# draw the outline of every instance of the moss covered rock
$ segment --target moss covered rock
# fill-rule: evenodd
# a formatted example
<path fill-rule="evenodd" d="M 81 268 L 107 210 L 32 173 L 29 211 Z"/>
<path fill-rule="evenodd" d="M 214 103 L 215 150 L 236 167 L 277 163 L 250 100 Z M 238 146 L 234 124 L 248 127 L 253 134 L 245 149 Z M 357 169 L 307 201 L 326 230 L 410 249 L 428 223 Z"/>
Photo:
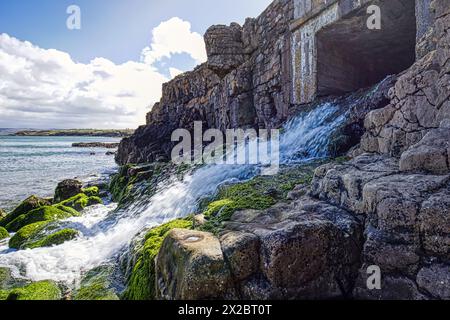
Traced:
<path fill-rule="evenodd" d="M 10 231 L 15 232 L 19 230 L 25 226 L 38 222 L 45 221 L 50 221 L 64 219 L 71 217 L 75 215 L 79 215 L 79 213 L 74 211 L 67 209 L 62 210 L 60 206 L 45 206 L 31 211 L 18 217 L 9 223 L 5 228 Z"/>
<path fill-rule="evenodd" d="M 82 193 L 86 194 L 88 197 L 99 196 L 99 187 L 95 186 L 93 186 L 88 188 L 82 189 Z"/>
<path fill-rule="evenodd" d="M 82 184 L 80 181 L 72 179 L 68 179 L 59 183 L 56 189 L 55 190 L 54 201 L 55 203 L 59 203 L 70 198 L 82 193 Z"/>
<path fill-rule="evenodd" d="M 46 236 L 39 240 L 33 242 L 27 243 L 22 247 L 25 249 L 32 249 L 42 247 L 49 247 L 62 244 L 67 241 L 73 240 L 79 235 L 79 231 L 72 229 L 64 229 Z"/>
<path fill-rule="evenodd" d="M 59 204 L 70 208 L 71 208 L 75 210 L 80 211 L 86 208 L 86 207 L 98 204 L 102 204 L 104 202 L 97 196 L 89 196 L 83 193 L 81 193 L 64 201 Z"/>
<path fill-rule="evenodd" d="M 8 232 L 5 228 L 1 227 L 0 228 L 0 240 L 2 240 L 8 238 L 10 236 Z"/>
<path fill-rule="evenodd" d="M 258 176 L 248 181 L 223 187 L 219 191 L 217 195 L 206 204 L 203 213 L 206 219 L 206 223 L 199 230 L 216 233 L 220 231 L 223 222 L 229 220 L 236 211 L 249 209 L 262 210 L 269 208 L 278 202 L 286 199 L 289 192 L 293 190 L 297 185 L 310 184 L 313 177 L 313 169 L 316 165 L 292 166 L 281 169 L 279 174 L 272 176 Z"/>
<path fill-rule="evenodd" d="M 20 229 L 9 241 L 9 247 L 15 249 L 19 249 L 28 241 L 29 241 L 35 237 L 42 231 L 44 230 L 46 226 L 51 222 L 47 221 L 41 221 L 43 222 L 39 222 L 32 224 L 28 225 Z"/>
<path fill-rule="evenodd" d="M 57 283 L 53 281 L 41 281 L 39 282 L 35 282 L 21 288 L 17 288 L 10 291 L 6 299 L 9 300 L 39 300 L 43 301 L 54 300 L 62 300 L 62 294 L 60 289 Z"/>
<path fill-rule="evenodd" d="M 26 280 L 22 279 L 18 279 L 14 278 L 10 269 L 4 267 L 0 267 L 0 291 L 8 292 L 12 290 L 14 288 L 22 287 L 29 283 Z"/>
<path fill-rule="evenodd" d="M 51 221 L 43 221 L 28 225 L 20 229 L 9 241 L 9 247 L 15 249 L 32 249 L 42 247 L 48 247 L 61 244 L 74 239 L 79 235 L 78 230 L 70 229 L 55 230 L 54 226 L 51 225 Z"/>
<path fill-rule="evenodd" d="M 122 297 L 126 300 L 150 300 L 155 299 L 155 269 L 154 260 L 158 253 L 165 238 L 172 229 L 191 229 L 193 225 L 191 219 L 178 219 L 158 227 L 151 229 L 146 235 L 144 241 L 144 245 L 140 250 L 125 292 Z"/>
<path fill-rule="evenodd" d="M 114 291 L 112 281 L 114 268 L 110 266 L 101 266 L 88 272 L 83 278 L 80 285 L 80 288 L 74 292 L 73 300 L 119 300 L 119 298 Z"/>
<path fill-rule="evenodd" d="M 18 217 L 40 207 L 47 206 L 51 205 L 51 202 L 47 200 L 33 195 L 34 196 L 31 196 L 25 200 L 9 214 L 7 216 L 0 220 L 0 226 L 5 227 L 11 222 Z"/>

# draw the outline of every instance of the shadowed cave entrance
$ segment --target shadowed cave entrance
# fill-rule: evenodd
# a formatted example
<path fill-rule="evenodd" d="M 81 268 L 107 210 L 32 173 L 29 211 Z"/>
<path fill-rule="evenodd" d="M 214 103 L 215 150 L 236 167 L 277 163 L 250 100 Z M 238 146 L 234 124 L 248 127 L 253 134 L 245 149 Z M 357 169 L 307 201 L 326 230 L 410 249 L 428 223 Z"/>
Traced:
<path fill-rule="evenodd" d="M 416 24 L 415 13 L 415 1 L 409 0 L 381 0 L 372 2 L 381 8 L 381 30 L 370 30 L 367 26 L 367 21 L 370 16 L 367 12 L 367 6 L 327 27 L 317 33 L 317 96 L 340 94 L 371 86 L 382 80 L 388 75 L 400 73 L 412 65 L 415 59 Z"/>

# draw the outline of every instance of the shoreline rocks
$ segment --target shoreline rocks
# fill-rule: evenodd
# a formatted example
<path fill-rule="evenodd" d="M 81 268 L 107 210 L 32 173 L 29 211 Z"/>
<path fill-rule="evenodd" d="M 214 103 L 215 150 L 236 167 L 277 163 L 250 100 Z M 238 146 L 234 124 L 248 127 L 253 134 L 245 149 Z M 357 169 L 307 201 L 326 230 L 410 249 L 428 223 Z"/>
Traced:
<path fill-rule="evenodd" d="M 72 147 L 77 148 L 98 148 L 115 149 L 119 147 L 119 143 L 113 143 L 95 142 L 90 142 L 88 143 L 74 143 L 73 142 Z"/>

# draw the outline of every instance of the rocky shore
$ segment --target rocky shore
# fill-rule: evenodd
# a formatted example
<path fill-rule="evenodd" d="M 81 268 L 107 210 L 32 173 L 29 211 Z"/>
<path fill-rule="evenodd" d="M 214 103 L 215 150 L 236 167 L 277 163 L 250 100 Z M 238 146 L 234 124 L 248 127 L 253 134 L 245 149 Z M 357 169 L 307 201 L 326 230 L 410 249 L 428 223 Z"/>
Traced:
<path fill-rule="evenodd" d="M 387 76 L 376 85 L 336 97 L 318 97 L 313 103 L 298 105 L 289 103 L 289 87 L 292 83 L 289 60 L 290 26 L 297 1 L 277 0 L 257 19 L 248 19 L 244 25 L 212 26 L 205 35 L 208 62 L 164 85 L 162 99 L 147 116 L 147 124 L 120 143 L 116 159 L 123 167 L 112 177 L 108 190 L 121 211 L 147 202 L 166 182 L 181 181 L 200 167 L 177 166 L 168 161 L 173 143 L 169 140 L 173 130 L 179 128 L 192 129 L 193 121 L 202 121 L 206 128 L 278 128 L 289 119 L 320 105 L 339 104 L 347 117 L 330 138 L 328 157 L 312 162 L 282 165 L 278 174 L 268 177 L 255 175 L 221 185 L 214 195 L 202 195 L 191 214 L 139 232 L 116 258 L 113 264 L 102 265 L 84 274 L 80 286 L 71 291 L 68 298 L 84 300 L 102 299 L 149 300 L 243 299 L 248 300 L 281 299 L 351 299 L 450 300 L 450 33 L 450 3 L 446 0 L 425 1 L 432 17 L 430 25 L 426 18 L 418 15 L 418 25 L 424 28 L 416 40 L 416 59 L 412 66 L 399 74 Z M 27 249 L 62 243 L 77 237 L 76 230 L 52 230 L 52 221 L 78 215 L 87 206 L 101 202 L 98 188 L 83 189 L 78 181 L 65 181 L 58 186 L 53 199 L 29 198 L 12 212 L 0 218 L 0 238 L 9 239 L 9 232 L 16 232 L 9 242 L 10 248 Z M 63 292 L 56 282 L 12 283 L 9 270 L 0 268 L 0 299 L 62 299 Z M 380 286 L 375 288 L 368 286 L 371 270 L 380 270 Z M 120 290 L 115 284 L 117 272 L 124 283 Z"/>
<path fill-rule="evenodd" d="M 450 299 L 450 157 L 449 47 L 450 4 L 443 0 L 435 0 L 426 4 L 431 13 L 431 25 L 423 16 L 416 17 L 422 29 L 418 34 L 415 63 L 408 69 L 391 79 L 381 100 L 370 108 L 362 108 L 355 121 L 334 138 L 340 141 L 352 140 L 337 151 L 337 155 L 347 153 L 348 157 L 319 166 L 314 171 L 313 178 L 300 184 L 293 183 L 290 195 L 267 198 L 242 184 L 221 192 L 193 217 L 176 221 L 149 232 L 134 250 L 125 299 L 316 299 L 352 298 L 363 299 Z M 206 127 L 226 128 L 247 127 L 269 128 L 278 126 L 303 106 L 289 105 L 284 94 L 289 81 L 284 52 L 288 51 L 288 26 L 292 1 L 275 1 L 259 18 L 246 20 L 245 25 L 213 26 L 205 35 L 209 61 L 192 72 L 180 76 L 164 86 L 163 98 L 147 116 L 147 125 L 139 128 L 133 136 L 122 141 L 117 157 L 119 163 L 144 163 L 167 158 L 171 149 L 169 134 L 174 128 L 187 127 L 194 121 L 202 121 Z M 375 265 L 382 273 L 381 290 L 373 290 L 367 286 L 368 272 Z M 264 190 L 268 194 L 278 190 Z"/>
<path fill-rule="evenodd" d="M 73 142 L 72 147 L 77 148 L 100 148 L 113 149 L 117 149 L 119 145 L 119 143 L 112 143 L 94 142 L 91 142 L 87 143 L 74 143 Z"/>

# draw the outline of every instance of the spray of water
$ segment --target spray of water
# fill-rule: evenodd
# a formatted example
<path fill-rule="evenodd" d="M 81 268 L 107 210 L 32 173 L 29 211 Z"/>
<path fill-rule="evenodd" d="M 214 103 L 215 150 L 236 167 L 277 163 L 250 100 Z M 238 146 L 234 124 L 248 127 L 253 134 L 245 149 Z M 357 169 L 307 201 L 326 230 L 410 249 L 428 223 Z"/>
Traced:
<path fill-rule="evenodd" d="M 16 251 L 8 249 L 7 244 L 0 245 L 0 266 L 10 267 L 16 275 L 22 275 L 34 281 L 48 279 L 65 282 L 70 285 L 77 281 L 82 273 L 115 258 L 118 253 L 129 245 L 134 236 L 145 228 L 161 224 L 172 219 L 185 216 L 195 211 L 199 199 L 208 195 L 213 195 L 221 184 L 249 179 L 259 173 L 259 167 L 248 165 L 208 165 L 197 170 L 182 181 L 168 181 L 158 187 L 158 192 L 149 199 L 141 199 L 125 210 L 117 211 L 115 205 L 89 207 L 82 217 L 72 218 L 63 222 L 65 227 L 75 228 L 80 231 L 81 237 L 55 247 Z M 337 116 L 338 107 L 327 103 L 309 112 L 295 118 L 286 124 L 285 129 L 280 141 L 280 150 L 281 164 L 305 161 L 326 156 L 327 143 L 331 134 L 344 120 L 346 116 Z"/>

